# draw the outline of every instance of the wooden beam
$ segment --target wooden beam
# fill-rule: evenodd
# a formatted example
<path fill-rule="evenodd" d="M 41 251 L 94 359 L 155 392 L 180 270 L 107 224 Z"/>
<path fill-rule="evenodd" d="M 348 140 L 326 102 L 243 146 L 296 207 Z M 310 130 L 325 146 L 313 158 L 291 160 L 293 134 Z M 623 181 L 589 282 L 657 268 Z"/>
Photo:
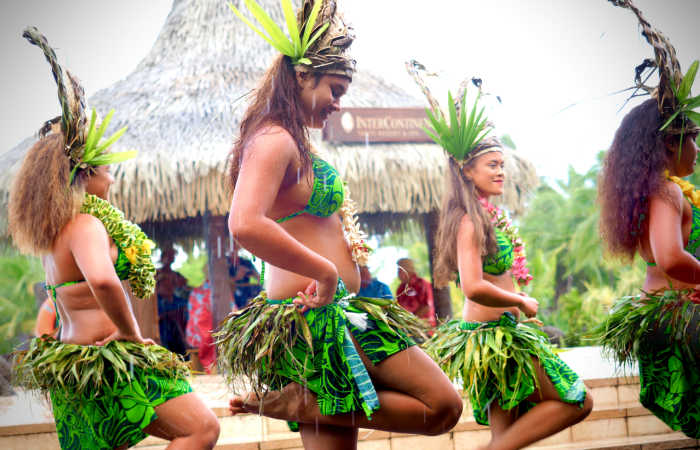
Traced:
<path fill-rule="evenodd" d="M 448 320 L 453 317 L 452 305 L 449 286 L 440 289 L 436 289 L 433 277 L 433 257 L 435 241 L 435 234 L 437 230 L 438 212 L 433 211 L 424 215 L 424 225 L 426 241 L 428 250 L 431 284 L 433 288 L 433 294 L 435 310 L 438 321 Z"/>
<path fill-rule="evenodd" d="M 204 218 L 204 230 L 208 259 L 208 274 L 211 287 L 211 307 L 213 323 L 213 327 L 217 328 L 219 324 L 231 310 L 231 306 L 233 297 L 230 283 L 229 268 L 226 255 L 231 246 L 230 236 L 228 230 L 227 220 L 225 216 L 213 216 L 207 213 Z"/>

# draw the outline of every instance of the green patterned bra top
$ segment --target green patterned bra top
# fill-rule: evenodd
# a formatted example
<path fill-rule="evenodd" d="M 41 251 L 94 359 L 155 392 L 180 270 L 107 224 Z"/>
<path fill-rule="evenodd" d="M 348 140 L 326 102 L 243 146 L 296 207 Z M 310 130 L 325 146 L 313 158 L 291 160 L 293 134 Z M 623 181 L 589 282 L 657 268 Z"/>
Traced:
<path fill-rule="evenodd" d="M 284 222 L 301 214 L 306 213 L 319 217 L 328 217 L 337 211 L 342 205 L 344 201 L 344 188 L 343 183 L 336 169 L 324 160 L 312 154 L 311 156 L 314 179 L 311 196 L 308 203 L 304 209 L 277 220 L 278 224 Z"/>
<path fill-rule="evenodd" d="M 692 217 L 691 228 L 687 244 L 684 249 L 697 259 L 700 260 L 700 209 L 691 203 Z M 656 266 L 656 262 L 647 262 L 647 266 Z"/>
<path fill-rule="evenodd" d="M 487 255 L 483 260 L 482 265 L 483 272 L 492 275 L 500 275 L 504 273 L 512 267 L 514 259 L 514 248 L 512 243 L 505 234 L 499 229 L 495 227 L 495 235 L 498 249 L 496 253 Z"/>

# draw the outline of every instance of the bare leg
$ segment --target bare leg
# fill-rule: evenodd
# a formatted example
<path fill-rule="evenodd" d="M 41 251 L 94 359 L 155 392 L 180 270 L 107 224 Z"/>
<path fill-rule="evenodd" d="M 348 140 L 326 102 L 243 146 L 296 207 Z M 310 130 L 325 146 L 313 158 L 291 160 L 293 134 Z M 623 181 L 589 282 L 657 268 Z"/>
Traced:
<path fill-rule="evenodd" d="M 591 412 L 593 405 L 593 400 L 589 392 L 587 392 L 583 407 L 561 401 L 558 394 L 551 381 L 540 364 L 535 360 L 537 374 L 541 389 L 533 394 L 527 399 L 538 404 L 514 421 L 511 425 L 504 430 L 497 430 L 492 428 L 492 440 L 486 448 L 503 450 L 510 449 L 519 449 L 558 432 L 583 420 Z M 500 423 L 496 428 L 500 428 Z"/>
<path fill-rule="evenodd" d="M 358 350 L 376 387 L 381 407 L 373 415 L 369 421 L 363 413 L 341 414 L 330 416 L 321 415 L 315 396 L 296 384 L 292 384 L 264 399 L 261 413 L 270 417 L 313 424 L 315 423 L 346 427 L 359 427 L 390 431 L 434 435 L 440 434 L 450 430 L 458 421 L 464 404 L 449 380 L 434 362 L 418 347 L 413 346 L 388 358 L 375 366 L 368 361 L 362 351 Z M 254 396 L 233 398 L 231 402 L 231 413 L 246 412 L 260 412 L 259 403 Z"/>
<path fill-rule="evenodd" d="M 193 393 L 189 393 L 170 400 L 155 408 L 158 418 L 143 430 L 147 433 L 171 441 L 167 449 L 171 450 L 182 449 L 200 450 L 211 449 L 215 446 L 220 431 L 218 420 L 212 411 Z"/>
<path fill-rule="evenodd" d="M 300 424 L 300 431 L 305 450 L 356 450 L 357 446 L 358 432 L 358 428 L 328 426 L 330 425 L 307 424 Z"/>

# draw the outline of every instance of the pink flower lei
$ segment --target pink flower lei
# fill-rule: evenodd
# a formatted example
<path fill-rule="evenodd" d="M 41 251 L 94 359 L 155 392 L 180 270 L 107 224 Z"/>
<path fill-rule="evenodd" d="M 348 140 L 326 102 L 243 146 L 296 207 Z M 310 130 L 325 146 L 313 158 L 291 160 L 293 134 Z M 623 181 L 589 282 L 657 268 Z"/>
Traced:
<path fill-rule="evenodd" d="M 518 229 L 512 223 L 506 214 L 500 209 L 488 201 L 484 196 L 478 200 L 491 216 L 491 221 L 494 226 L 502 231 L 511 242 L 513 246 L 514 258 L 511 270 L 513 276 L 520 285 L 526 285 L 534 278 L 529 274 L 529 270 L 526 266 L 527 262 L 523 241 L 518 234 Z"/>

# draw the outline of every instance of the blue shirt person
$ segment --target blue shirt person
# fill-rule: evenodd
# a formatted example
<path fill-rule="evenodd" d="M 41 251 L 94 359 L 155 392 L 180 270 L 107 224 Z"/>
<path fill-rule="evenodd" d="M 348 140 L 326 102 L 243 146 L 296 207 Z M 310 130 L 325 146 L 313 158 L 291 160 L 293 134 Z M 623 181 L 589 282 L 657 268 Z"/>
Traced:
<path fill-rule="evenodd" d="M 393 297 L 390 287 L 375 278 L 373 278 L 367 266 L 360 266 L 361 283 L 361 287 L 357 295 L 361 297 L 377 298 L 392 299 Z"/>

